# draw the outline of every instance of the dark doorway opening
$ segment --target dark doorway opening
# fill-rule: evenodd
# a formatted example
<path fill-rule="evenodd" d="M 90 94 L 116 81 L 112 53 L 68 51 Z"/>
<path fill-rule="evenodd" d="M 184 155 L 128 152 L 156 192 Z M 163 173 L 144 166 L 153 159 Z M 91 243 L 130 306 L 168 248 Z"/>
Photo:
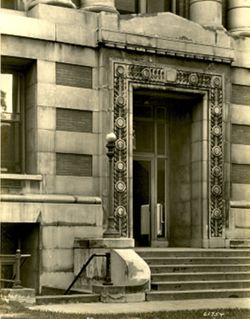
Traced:
<path fill-rule="evenodd" d="M 1 235 L 1 239 L 0 254 L 15 254 L 17 249 L 21 249 L 21 254 L 29 254 L 32 256 L 21 260 L 21 282 L 23 287 L 32 288 L 38 293 L 39 287 L 39 223 L 2 223 L 0 226 Z M 13 275 L 13 267 L 9 265 L 3 265 L 1 268 L 1 274 L 2 278 L 8 279 L 12 279 Z M 4 284 L 2 283 L 2 287 L 9 287 L 12 285 L 7 283 Z"/>
<path fill-rule="evenodd" d="M 133 160 L 133 187 L 134 191 L 133 196 L 134 200 L 133 202 L 134 212 L 133 216 L 134 232 L 134 237 L 136 246 L 150 246 L 150 213 L 151 193 L 150 189 L 151 169 L 151 162 L 148 160 Z"/>
<path fill-rule="evenodd" d="M 204 167 L 208 163 L 203 154 L 204 142 L 207 138 L 204 134 L 203 103 L 202 95 L 169 91 L 159 91 L 139 89 L 134 91 L 133 100 L 133 232 L 136 246 L 171 247 L 200 247 L 202 238 L 202 180 L 205 176 Z"/>

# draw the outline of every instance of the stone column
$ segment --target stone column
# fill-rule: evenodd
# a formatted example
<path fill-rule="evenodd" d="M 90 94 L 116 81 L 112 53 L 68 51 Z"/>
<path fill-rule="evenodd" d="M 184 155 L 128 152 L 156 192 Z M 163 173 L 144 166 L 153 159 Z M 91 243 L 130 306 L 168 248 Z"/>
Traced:
<path fill-rule="evenodd" d="M 117 11 L 115 7 L 115 0 L 98 0 L 100 1 L 94 0 L 81 0 L 81 9 L 82 9 L 94 12 L 99 12 L 104 11 L 113 13 L 117 13 Z"/>
<path fill-rule="evenodd" d="M 222 28 L 222 0 L 190 0 L 190 18 L 191 20 L 204 26 L 216 28 Z"/>
<path fill-rule="evenodd" d="M 72 8 L 76 8 L 75 4 L 70 0 L 30 0 L 28 3 L 28 9 L 30 9 L 39 4 L 44 4 L 58 6 Z"/>
<path fill-rule="evenodd" d="M 227 20 L 228 24 L 228 30 L 233 33 L 237 35 L 239 35 L 250 36 L 250 0 L 228 0 Z"/>

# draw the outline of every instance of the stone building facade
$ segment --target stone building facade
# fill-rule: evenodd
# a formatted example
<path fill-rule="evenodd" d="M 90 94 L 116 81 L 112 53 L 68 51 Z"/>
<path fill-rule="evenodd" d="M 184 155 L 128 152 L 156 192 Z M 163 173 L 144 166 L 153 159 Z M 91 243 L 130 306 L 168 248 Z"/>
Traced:
<path fill-rule="evenodd" d="M 105 248 L 132 248 L 136 246 L 221 248 L 238 247 L 249 247 L 250 229 L 250 69 L 250 0 L 112 1 L 33 0 L 29 1 L 3 1 L 0 12 L 1 36 L 1 253 L 13 253 L 18 248 L 32 256 L 22 268 L 31 275 L 24 277 L 24 285 L 35 288 L 39 293 L 42 286 L 66 287 L 74 276 L 74 262 L 80 240 L 88 241 L 88 247 Z M 109 180 L 108 159 L 106 155 L 106 135 L 112 131 L 116 135 L 112 174 L 111 195 L 108 188 Z M 116 239 L 103 239 L 109 216 L 113 217 Z"/>

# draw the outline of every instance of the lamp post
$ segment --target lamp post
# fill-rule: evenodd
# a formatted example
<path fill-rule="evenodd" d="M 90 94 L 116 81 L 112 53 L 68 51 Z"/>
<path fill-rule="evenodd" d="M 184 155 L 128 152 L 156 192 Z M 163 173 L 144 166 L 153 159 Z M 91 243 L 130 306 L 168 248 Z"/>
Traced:
<path fill-rule="evenodd" d="M 103 237 L 119 237 L 119 233 L 116 231 L 114 223 L 113 201 L 113 160 L 115 149 L 115 142 L 117 138 L 115 134 L 112 132 L 106 135 L 106 145 L 107 151 L 106 155 L 108 156 L 109 162 L 109 186 L 108 213 L 108 223 L 107 228 L 103 235 Z"/>

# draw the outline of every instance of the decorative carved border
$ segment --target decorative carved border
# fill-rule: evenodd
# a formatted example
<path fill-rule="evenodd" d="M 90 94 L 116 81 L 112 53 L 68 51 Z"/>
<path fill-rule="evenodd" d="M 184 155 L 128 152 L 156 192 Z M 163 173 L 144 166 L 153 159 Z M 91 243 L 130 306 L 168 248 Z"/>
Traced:
<path fill-rule="evenodd" d="M 113 62 L 114 104 L 114 131 L 117 137 L 114 164 L 114 211 L 116 227 L 122 229 L 122 236 L 128 236 L 128 203 L 129 199 L 128 180 L 129 141 L 128 130 L 129 94 L 128 92 L 130 83 L 145 84 L 153 86 L 165 86 L 182 89 L 186 89 L 208 93 L 209 121 L 209 150 L 208 154 L 209 158 L 209 210 L 208 214 L 209 220 L 209 238 L 223 237 L 224 220 L 223 183 L 223 160 L 224 156 L 223 143 L 223 80 L 221 75 L 217 75 L 171 68 L 161 65 L 144 65 L 137 62 L 131 63 L 117 62 Z"/>

